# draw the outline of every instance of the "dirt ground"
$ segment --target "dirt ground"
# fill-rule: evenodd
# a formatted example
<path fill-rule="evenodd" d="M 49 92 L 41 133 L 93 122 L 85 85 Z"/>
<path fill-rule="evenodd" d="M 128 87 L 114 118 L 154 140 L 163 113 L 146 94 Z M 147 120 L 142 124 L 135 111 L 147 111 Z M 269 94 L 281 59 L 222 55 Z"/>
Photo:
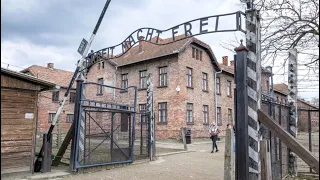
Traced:
<path fill-rule="evenodd" d="M 224 143 L 219 143 L 218 146 L 220 151 L 216 153 L 210 153 L 211 149 L 211 143 L 204 143 L 206 144 L 188 145 L 188 150 L 193 152 L 165 156 L 161 156 L 155 161 L 149 162 L 133 165 L 123 167 L 109 170 L 104 170 L 99 172 L 83 174 L 72 175 L 63 179 L 70 180 L 76 179 L 79 180 L 92 180 L 94 179 L 105 180 L 109 179 L 122 180 L 187 180 L 191 179 L 204 180 L 208 179 L 213 180 L 219 180 L 223 179 L 224 167 Z"/>

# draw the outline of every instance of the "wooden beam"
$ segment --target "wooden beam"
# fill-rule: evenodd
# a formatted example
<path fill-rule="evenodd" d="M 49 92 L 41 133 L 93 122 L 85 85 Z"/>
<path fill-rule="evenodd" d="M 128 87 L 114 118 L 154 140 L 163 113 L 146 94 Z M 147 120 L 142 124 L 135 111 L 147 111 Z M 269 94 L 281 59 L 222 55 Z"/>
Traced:
<path fill-rule="evenodd" d="M 62 158 L 68 146 L 69 145 L 72 138 L 73 123 L 71 127 L 69 129 L 59 150 L 52 163 L 52 166 L 58 166 L 61 161 Z"/>
<path fill-rule="evenodd" d="M 260 122 L 264 125 L 289 148 L 297 155 L 317 173 L 319 174 L 319 160 L 309 151 L 301 144 L 288 132 L 283 129 L 282 128 L 276 121 L 269 117 L 263 112 L 259 109 L 258 112 L 258 118 Z"/>

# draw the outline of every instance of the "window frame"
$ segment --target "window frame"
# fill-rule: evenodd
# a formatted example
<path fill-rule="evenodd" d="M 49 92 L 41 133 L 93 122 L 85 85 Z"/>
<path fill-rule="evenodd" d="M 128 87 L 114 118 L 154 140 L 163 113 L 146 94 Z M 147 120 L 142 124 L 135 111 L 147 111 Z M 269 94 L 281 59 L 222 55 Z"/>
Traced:
<path fill-rule="evenodd" d="M 52 91 L 52 102 L 56 103 L 59 102 L 59 96 L 60 92 L 55 90 L 56 91 Z"/>
<path fill-rule="evenodd" d="M 193 124 L 194 123 L 193 118 L 193 103 L 187 103 L 186 108 L 186 120 L 187 124 Z"/>
<path fill-rule="evenodd" d="M 124 74 L 121 74 L 121 88 L 124 89 L 128 88 L 128 73 Z M 123 78 L 126 77 L 126 79 Z"/>
<path fill-rule="evenodd" d="M 67 114 L 66 117 L 66 123 L 72 123 L 74 120 L 74 114 Z M 72 121 L 69 121 L 69 117 L 72 116 Z"/>
<path fill-rule="evenodd" d="M 139 71 L 140 89 L 147 89 L 147 70 L 141 70 L 143 71 Z M 144 76 L 143 74 L 144 72 Z"/>
<path fill-rule="evenodd" d="M 159 67 L 159 87 L 167 87 L 168 85 L 168 75 L 167 77 L 168 71 L 168 67 L 166 66 L 162 66 L 164 67 Z"/>
<path fill-rule="evenodd" d="M 186 84 L 187 88 L 193 88 L 193 76 L 192 78 L 193 71 L 192 73 L 193 69 L 189 67 L 187 67 L 186 70 L 187 71 L 186 74 Z M 190 85 L 189 83 L 190 80 Z M 190 75 L 189 73 L 190 71 Z"/>
<path fill-rule="evenodd" d="M 203 72 L 202 73 L 202 90 L 204 91 L 208 91 L 208 74 Z M 205 75 L 205 79 L 204 77 Z"/>
<path fill-rule="evenodd" d="M 232 97 L 232 89 L 231 91 L 232 87 L 231 89 L 232 84 L 232 81 L 231 80 L 227 80 L 227 95 L 228 97 Z"/>
<path fill-rule="evenodd" d="M 217 95 L 221 95 L 221 78 L 220 77 L 216 77 L 216 89 Z"/>
<path fill-rule="evenodd" d="M 221 107 L 217 107 L 216 112 L 217 110 L 217 124 L 218 126 L 222 126 L 222 114 L 221 109 L 222 111 Z"/>
<path fill-rule="evenodd" d="M 76 92 L 70 92 L 70 94 L 69 94 L 69 103 L 75 103 L 75 99 L 76 99 Z M 72 94 L 74 95 L 72 96 Z M 73 98 L 72 98 L 73 97 Z"/>
<path fill-rule="evenodd" d="M 232 110 L 231 108 L 228 108 L 228 123 L 233 124 Z"/>
<path fill-rule="evenodd" d="M 147 104 L 139 104 L 139 113 L 146 113 L 147 111 Z M 147 115 L 145 114 L 138 114 L 140 115 L 139 118 L 139 123 L 147 123 L 147 120 L 146 122 L 147 118 Z M 144 105 L 145 109 L 141 109 L 141 107 L 143 107 Z"/>
<path fill-rule="evenodd" d="M 163 123 L 165 123 L 166 124 L 168 120 L 168 116 L 167 112 L 168 106 L 167 102 L 159 102 L 158 105 L 158 120 L 160 124 Z M 160 106 L 163 105 L 165 106 Z"/>
<path fill-rule="evenodd" d="M 102 84 L 100 85 L 98 85 L 97 90 L 97 95 L 103 95 L 103 86 L 100 86 L 104 84 L 104 78 L 98 78 L 98 84 Z M 103 81 L 102 82 L 102 83 L 99 82 Z"/>
<path fill-rule="evenodd" d="M 209 106 L 207 105 L 203 105 L 203 124 L 209 124 Z"/>
<path fill-rule="evenodd" d="M 194 47 L 192 47 L 192 58 L 193 58 L 197 57 L 195 55 L 196 48 Z"/>
<path fill-rule="evenodd" d="M 55 115 L 57 113 L 49 113 L 48 116 L 48 123 L 52 123 Z"/>

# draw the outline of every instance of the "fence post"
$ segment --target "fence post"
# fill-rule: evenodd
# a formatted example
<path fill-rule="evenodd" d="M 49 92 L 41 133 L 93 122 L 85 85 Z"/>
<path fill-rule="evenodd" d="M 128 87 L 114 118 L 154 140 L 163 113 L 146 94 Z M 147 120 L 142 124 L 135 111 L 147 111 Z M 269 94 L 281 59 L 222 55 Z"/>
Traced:
<path fill-rule="evenodd" d="M 234 161 L 233 144 L 233 134 L 232 129 L 226 129 L 225 144 L 225 148 L 224 165 L 224 180 L 234 180 Z"/>
<path fill-rule="evenodd" d="M 77 151 L 76 153 L 76 151 L 78 143 L 77 142 L 78 128 L 79 130 L 78 126 L 80 122 L 79 109 L 80 111 L 80 102 L 82 94 L 82 85 L 84 81 L 80 78 L 78 78 L 77 81 L 76 96 L 75 100 L 74 117 L 74 121 L 72 126 L 70 127 L 73 128 L 72 133 L 72 143 L 71 147 L 70 160 L 69 171 L 75 171 L 75 165 L 76 159 L 75 159 Z"/>
<path fill-rule="evenodd" d="M 289 52 L 288 78 L 289 96 L 288 94 L 289 110 L 289 115 L 290 113 L 289 122 L 289 130 L 290 134 L 294 137 L 297 137 L 297 124 L 298 120 L 297 111 L 297 92 L 298 94 L 297 87 L 297 49 L 290 49 Z M 297 159 L 295 154 L 289 149 L 289 172 L 291 176 L 296 176 L 297 174 Z"/>
<path fill-rule="evenodd" d="M 308 126 L 309 140 L 309 151 L 312 152 L 312 133 L 311 135 L 312 131 L 311 116 L 311 112 L 309 109 L 308 114 Z M 310 173 L 312 173 L 312 168 L 310 168 Z"/>
<path fill-rule="evenodd" d="M 270 154 L 270 150 L 269 141 L 267 140 L 261 140 L 260 143 L 261 147 L 260 150 L 261 168 L 261 180 L 268 180 L 272 179 L 271 172 Z"/>
<path fill-rule="evenodd" d="M 47 172 L 51 172 L 51 167 L 52 161 L 51 157 L 52 153 L 52 137 L 51 135 L 49 141 L 48 138 L 48 134 L 46 133 L 44 134 L 43 135 L 43 150 L 42 154 L 43 153 L 42 157 L 43 159 L 41 163 L 42 163 L 41 167 L 41 171 L 42 173 Z"/>
<path fill-rule="evenodd" d="M 187 150 L 187 147 L 185 135 L 186 132 L 185 131 L 186 129 L 182 127 L 180 129 L 181 134 L 184 147 L 184 150 Z"/>

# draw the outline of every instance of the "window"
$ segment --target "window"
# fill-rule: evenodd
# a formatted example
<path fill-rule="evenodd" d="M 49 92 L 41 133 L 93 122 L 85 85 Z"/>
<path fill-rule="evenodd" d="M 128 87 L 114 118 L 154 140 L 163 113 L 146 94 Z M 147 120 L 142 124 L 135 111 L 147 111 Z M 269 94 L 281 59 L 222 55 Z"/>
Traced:
<path fill-rule="evenodd" d="M 232 124 L 233 123 L 232 116 L 232 109 L 228 109 L 228 123 Z"/>
<path fill-rule="evenodd" d="M 277 98 L 276 102 L 278 103 L 279 101 L 279 97 L 275 97 Z"/>
<path fill-rule="evenodd" d="M 221 126 L 222 124 L 221 117 L 222 119 L 221 114 L 221 107 L 217 107 L 217 125 Z"/>
<path fill-rule="evenodd" d="M 75 102 L 75 98 L 76 94 L 75 92 L 70 92 L 69 101 L 70 103 L 74 103 Z"/>
<path fill-rule="evenodd" d="M 66 122 L 68 123 L 72 123 L 74 119 L 74 115 L 72 114 L 67 114 L 67 117 Z"/>
<path fill-rule="evenodd" d="M 202 51 L 200 51 L 200 61 L 202 61 Z"/>
<path fill-rule="evenodd" d="M 124 89 L 128 87 L 128 74 L 124 74 L 122 75 L 122 79 L 121 88 L 123 88 Z"/>
<path fill-rule="evenodd" d="M 166 121 L 167 123 L 167 104 L 166 102 L 164 103 L 160 103 L 158 104 L 159 116 L 159 122 L 165 123 Z"/>
<path fill-rule="evenodd" d="M 187 87 L 192 87 L 192 69 L 191 68 L 187 68 L 186 76 L 187 82 Z"/>
<path fill-rule="evenodd" d="M 270 90 L 269 83 L 268 79 L 266 82 L 267 88 L 267 92 L 271 91 Z"/>
<path fill-rule="evenodd" d="M 98 65 L 98 68 L 99 70 L 104 69 L 104 62 L 100 62 Z"/>
<path fill-rule="evenodd" d="M 203 110 L 204 122 L 202 123 L 207 124 L 209 123 L 209 115 L 208 117 L 209 113 L 208 115 L 208 108 L 209 110 L 208 105 L 204 105 L 203 108 Z"/>
<path fill-rule="evenodd" d="M 48 122 L 51 123 L 52 123 L 52 122 L 54 118 L 56 113 L 49 113 Z"/>
<path fill-rule="evenodd" d="M 193 104 L 191 103 L 187 103 L 187 123 L 192 123 L 193 121 Z"/>
<path fill-rule="evenodd" d="M 103 86 L 101 86 L 99 85 L 97 90 L 97 94 L 101 94 L 99 95 L 103 94 Z M 103 78 L 99 78 L 98 80 L 98 84 L 103 84 Z"/>
<path fill-rule="evenodd" d="M 208 89 L 208 77 L 207 73 L 202 73 L 202 90 L 207 91 Z"/>
<path fill-rule="evenodd" d="M 167 67 L 163 67 L 159 68 L 159 86 L 162 87 L 167 86 Z"/>
<path fill-rule="evenodd" d="M 192 58 L 195 58 L 195 49 L 196 48 L 192 47 Z"/>
<path fill-rule="evenodd" d="M 146 113 L 147 108 L 146 110 L 146 104 L 140 104 L 139 107 L 139 113 Z M 140 114 L 140 117 L 139 122 L 142 123 L 140 122 L 145 123 L 146 123 L 146 118 L 147 118 L 146 114 Z"/>
<path fill-rule="evenodd" d="M 196 58 L 198 61 L 199 57 L 199 51 L 200 50 L 196 49 Z"/>
<path fill-rule="evenodd" d="M 221 94 L 220 87 L 220 77 L 217 77 L 216 80 L 216 90 L 217 94 Z"/>
<path fill-rule="evenodd" d="M 59 91 L 53 91 L 52 94 L 52 102 L 59 102 Z"/>
<path fill-rule="evenodd" d="M 147 82 L 146 84 L 147 76 L 147 71 L 140 71 L 140 88 L 143 89 L 147 88 Z"/>
<path fill-rule="evenodd" d="M 231 96 L 231 81 L 228 80 L 227 83 L 227 96 Z"/>

